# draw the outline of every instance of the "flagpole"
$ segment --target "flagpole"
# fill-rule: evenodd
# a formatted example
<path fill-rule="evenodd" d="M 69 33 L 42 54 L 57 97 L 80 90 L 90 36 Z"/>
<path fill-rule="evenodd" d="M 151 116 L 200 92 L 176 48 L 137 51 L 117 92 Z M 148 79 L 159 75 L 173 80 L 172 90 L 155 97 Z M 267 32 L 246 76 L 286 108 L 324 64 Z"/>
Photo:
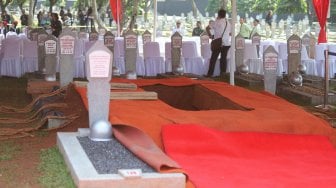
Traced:
<path fill-rule="evenodd" d="M 120 37 L 120 13 L 119 8 L 120 4 L 119 6 L 119 0 L 115 0 L 117 1 L 117 36 Z"/>

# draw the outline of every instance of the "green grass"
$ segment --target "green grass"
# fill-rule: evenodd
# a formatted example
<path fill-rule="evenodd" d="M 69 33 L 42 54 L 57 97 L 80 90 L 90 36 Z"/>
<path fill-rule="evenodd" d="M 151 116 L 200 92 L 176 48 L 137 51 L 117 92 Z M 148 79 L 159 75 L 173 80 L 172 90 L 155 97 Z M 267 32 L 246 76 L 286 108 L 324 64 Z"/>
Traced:
<path fill-rule="evenodd" d="M 0 163 L 1 161 L 5 161 L 12 160 L 21 150 L 21 148 L 17 145 L 10 141 L 0 142 Z"/>
<path fill-rule="evenodd" d="M 39 177 L 39 181 L 43 187 L 50 188 L 75 188 L 75 185 L 67 168 L 63 158 L 56 146 L 51 148 L 41 150 L 40 155 L 40 159 L 41 161 L 38 168 L 42 175 L 43 176 Z"/>

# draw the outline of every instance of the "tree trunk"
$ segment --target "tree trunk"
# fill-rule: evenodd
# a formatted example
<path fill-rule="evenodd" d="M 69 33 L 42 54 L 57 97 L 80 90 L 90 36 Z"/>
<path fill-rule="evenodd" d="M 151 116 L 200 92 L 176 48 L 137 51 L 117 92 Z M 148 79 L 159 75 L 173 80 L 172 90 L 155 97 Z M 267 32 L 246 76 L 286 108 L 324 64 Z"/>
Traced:
<path fill-rule="evenodd" d="M 32 26 L 33 25 L 33 21 L 34 11 L 33 11 L 35 6 L 36 0 L 29 0 L 29 9 L 28 22 L 28 26 Z"/>
<path fill-rule="evenodd" d="M 100 18 L 100 16 L 98 16 L 97 5 L 96 0 L 92 0 L 89 2 L 91 2 L 93 13 L 92 12 L 94 20 L 96 23 L 97 21 L 98 27 L 98 28 L 102 28 L 106 29 L 105 25 L 103 23 Z"/>
<path fill-rule="evenodd" d="M 148 0 L 146 5 L 144 9 L 144 21 L 147 22 L 148 22 L 148 13 L 153 4 L 153 0 Z"/>
<path fill-rule="evenodd" d="M 222 0 L 222 1 L 221 5 L 222 3 L 221 7 L 222 9 L 227 10 L 227 8 L 228 0 Z"/>
<path fill-rule="evenodd" d="M 129 25 L 129 29 L 132 30 L 133 30 L 135 23 L 137 15 L 138 9 L 138 0 L 134 0 L 134 4 L 133 7 L 131 20 Z"/>
<path fill-rule="evenodd" d="M 195 0 L 191 0 L 192 6 L 193 17 L 195 18 L 199 17 L 198 16 L 199 11 L 195 2 Z"/>

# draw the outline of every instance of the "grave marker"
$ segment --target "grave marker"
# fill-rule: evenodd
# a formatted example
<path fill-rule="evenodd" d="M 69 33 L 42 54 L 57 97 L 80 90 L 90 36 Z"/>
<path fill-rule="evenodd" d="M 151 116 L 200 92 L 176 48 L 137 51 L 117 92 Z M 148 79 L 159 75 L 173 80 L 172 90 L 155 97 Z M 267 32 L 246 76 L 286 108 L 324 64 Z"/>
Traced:
<path fill-rule="evenodd" d="M 89 41 L 97 41 L 99 38 L 99 34 L 97 33 L 99 32 L 93 31 L 89 33 Z"/>
<path fill-rule="evenodd" d="M 264 52 L 263 55 L 264 73 L 264 87 L 265 91 L 275 94 L 276 90 L 277 73 L 278 61 L 278 54 L 274 48 L 274 47 L 270 45 Z"/>
<path fill-rule="evenodd" d="M 88 34 L 84 31 L 80 31 L 78 35 L 79 37 L 79 39 L 84 39 L 84 40 L 88 38 L 87 36 Z"/>
<path fill-rule="evenodd" d="M 310 38 L 309 34 L 304 34 L 302 37 L 302 44 L 305 48 L 307 50 L 307 54 L 309 54 L 310 46 Z"/>
<path fill-rule="evenodd" d="M 292 73 L 297 71 L 298 66 L 301 62 L 301 52 L 302 44 L 301 40 L 299 36 L 294 34 L 287 40 L 287 44 L 288 60 L 288 75 L 292 74 Z"/>
<path fill-rule="evenodd" d="M 252 45 L 255 45 L 256 47 L 258 58 L 260 57 L 259 50 L 260 52 L 260 46 L 261 36 L 257 33 L 255 33 L 252 37 Z"/>
<path fill-rule="evenodd" d="M 60 54 L 60 86 L 62 87 L 67 85 L 73 81 L 74 65 L 74 50 L 75 46 L 76 34 L 69 29 L 64 29 L 66 30 L 63 30 L 59 37 Z"/>
<path fill-rule="evenodd" d="M 151 42 L 152 40 L 152 35 L 147 29 L 143 34 L 142 36 L 143 44 L 144 46 L 147 42 Z"/>
<path fill-rule="evenodd" d="M 32 30 L 30 30 L 30 33 L 28 29 L 27 34 L 29 35 L 27 35 L 30 40 L 33 41 L 37 41 L 38 40 L 38 36 L 39 30 L 40 29 L 36 28 Z"/>
<path fill-rule="evenodd" d="M 171 48 L 172 68 L 172 72 L 175 74 L 181 74 L 179 70 L 182 67 L 181 62 L 181 56 L 182 40 L 182 36 L 178 33 L 180 32 L 176 32 L 172 35 L 171 40 Z"/>
<path fill-rule="evenodd" d="M 110 50 L 112 54 L 114 53 L 115 37 L 110 31 L 107 31 L 104 36 L 104 45 Z M 120 71 L 116 66 L 113 58 L 112 61 L 112 75 L 118 75 L 118 76 L 120 75 Z"/>
<path fill-rule="evenodd" d="M 57 39 L 53 35 L 49 35 L 48 37 L 44 39 L 44 45 L 45 63 L 45 80 L 48 81 L 56 81 L 56 76 L 57 58 Z"/>
<path fill-rule="evenodd" d="M 316 37 L 315 39 L 314 35 L 310 34 L 309 50 L 309 53 L 308 54 L 310 58 L 315 59 L 315 46 L 317 42 Z"/>
<path fill-rule="evenodd" d="M 45 30 L 41 29 L 39 29 L 37 37 L 38 53 L 38 71 L 44 73 L 45 71 L 45 48 L 44 44 L 45 40 L 48 36 L 47 32 Z"/>
<path fill-rule="evenodd" d="M 202 45 L 209 44 L 209 39 L 210 39 L 208 34 L 206 33 L 208 32 L 203 32 L 200 36 L 200 44 Z"/>
<path fill-rule="evenodd" d="M 238 34 L 235 38 L 235 46 L 236 48 L 235 53 L 236 67 L 238 67 L 243 64 L 244 64 L 244 55 L 245 41 L 244 37 L 242 35 Z"/>
<path fill-rule="evenodd" d="M 126 32 L 124 37 L 125 55 L 125 70 L 126 74 L 135 74 L 136 76 L 136 64 L 137 52 L 138 44 L 137 35 L 134 31 L 130 30 Z"/>
<path fill-rule="evenodd" d="M 110 94 L 110 84 L 112 68 L 112 58 L 113 56 L 110 50 L 106 47 L 104 45 L 102 41 L 96 41 L 86 54 L 86 64 L 87 78 L 89 82 L 87 85 L 88 107 L 89 111 L 89 123 L 90 129 L 97 121 L 108 121 L 109 108 Z"/>

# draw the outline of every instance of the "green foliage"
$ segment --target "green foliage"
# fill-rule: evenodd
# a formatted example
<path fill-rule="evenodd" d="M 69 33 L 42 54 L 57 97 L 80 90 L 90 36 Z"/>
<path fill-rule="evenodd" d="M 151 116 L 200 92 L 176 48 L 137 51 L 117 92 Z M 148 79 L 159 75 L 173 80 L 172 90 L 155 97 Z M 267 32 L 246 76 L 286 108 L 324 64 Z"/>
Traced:
<path fill-rule="evenodd" d="M 287 14 L 302 13 L 306 13 L 307 11 L 307 4 L 305 0 L 278 0 L 277 6 L 276 8 L 276 12 L 279 14 Z"/>
<path fill-rule="evenodd" d="M 206 11 L 210 13 L 211 14 L 217 13 L 218 10 L 221 5 L 219 0 L 209 0 L 208 6 L 206 7 Z"/>
<path fill-rule="evenodd" d="M 52 188 L 56 187 L 61 188 L 75 188 L 75 185 L 66 166 L 63 158 L 56 146 L 51 148 L 41 150 L 40 154 L 40 158 L 41 162 L 39 165 L 39 169 L 42 175 L 39 179 L 39 182 L 44 186 L 42 187 Z"/>
<path fill-rule="evenodd" d="M 253 11 L 259 13 L 265 13 L 269 11 L 270 10 L 274 10 L 278 0 L 256 0 L 253 5 L 252 8 Z"/>
<path fill-rule="evenodd" d="M 252 12 L 252 6 L 255 2 L 255 0 L 237 0 L 236 4 L 237 6 L 237 13 L 241 14 L 250 13 Z"/>
<path fill-rule="evenodd" d="M 21 148 L 17 145 L 16 145 L 12 142 L 7 141 L 5 142 L 1 142 L 0 145 L 0 162 L 3 161 L 12 160 L 21 150 Z"/>

